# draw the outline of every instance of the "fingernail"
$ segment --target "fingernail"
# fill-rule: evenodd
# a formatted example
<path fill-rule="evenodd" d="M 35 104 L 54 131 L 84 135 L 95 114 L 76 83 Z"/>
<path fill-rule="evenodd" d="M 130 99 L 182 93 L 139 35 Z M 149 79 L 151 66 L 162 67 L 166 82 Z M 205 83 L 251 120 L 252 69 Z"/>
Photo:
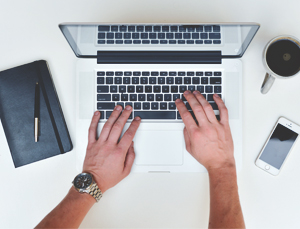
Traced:
<path fill-rule="evenodd" d="M 188 90 L 183 93 L 186 95 L 192 93 Z"/>
<path fill-rule="evenodd" d="M 119 111 L 122 110 L 122 107 L 118 105 L 114 108 Z"/>
<path fill-rule="evenodd" d="M 200 92 L 199 91 L 195 91 L 192 93 L 196 94 L 200 94 Z"/>
<path fill-rule="evenodd" d="M 138 116 L 137 116 L 133 119 L 137 121 L 141 120 L 142 119 Z"/>
<path fill-rule="evenodd" d="M 218 94 L 214 94 L 214 95 L 216 98 L 220 98 Z"/>
<path fill-rule="evenodd" d="M 128 105 L 128 107 L 127 105 L 125 109 L 127 110 L 131 110 L 132 108 L 132 107 Z"/>
<path fill-rule="evenodd" d="M 181 102 L 181 99 L 176 99 L 175 103 L 177 103 Z"/>
<path fill-rule="evenodd" d="M 101 113 L 98 111 L 97 111 L 93 114 L 96 116 L 97 116 Z"/>

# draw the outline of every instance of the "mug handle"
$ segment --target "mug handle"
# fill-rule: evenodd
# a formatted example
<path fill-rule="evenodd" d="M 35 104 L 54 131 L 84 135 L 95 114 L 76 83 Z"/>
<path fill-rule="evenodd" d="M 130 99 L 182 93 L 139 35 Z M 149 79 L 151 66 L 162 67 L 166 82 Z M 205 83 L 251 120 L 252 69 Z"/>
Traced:
<path fill-rule="evenodd" d="M 264 80 L 261 87 L 261 92 L 262 94 L 266 94 L 269 91 L 275 80 L 275 77 L 268 73 L 266 73 Z"/>

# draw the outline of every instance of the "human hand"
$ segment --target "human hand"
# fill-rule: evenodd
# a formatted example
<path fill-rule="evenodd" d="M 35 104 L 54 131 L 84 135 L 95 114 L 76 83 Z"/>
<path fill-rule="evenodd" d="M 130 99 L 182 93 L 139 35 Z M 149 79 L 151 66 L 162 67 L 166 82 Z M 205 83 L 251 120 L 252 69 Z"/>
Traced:
<path fill-rule="evenodd" d="M 135 158 L 135 154 L 132 141 L 139 126 L 141 119 L 138 117 L 134 118 L 130 126 L 119 141 L 119 139 L 125 124 L 131 113 L 132 107 L 127 105 L 121 114 L 122 108 L 118 104 L 104 125 L 102 130 L 98 139 L 97 138 L 97 128 L 100 117 L 100 112 L 96 111 L 93 116 L 89 130 L 88 143 L 83 169 L 84 172 L 88 172 L 92 174 L 99 188 L 103 193 L 110 188 L 114 186 L 127 176 L 130 172 Z"/>
<path fill-rule="evenodd" d="M 183 102 L 179 99 L 176 100 L 176 106 L 185 125 L 184 132 L 185 143 L 187 151 L 210 172 L 212 170 L 227 167 L 227 166 L 231 167 L 235 166 L 235 162 L 233 154 L 234 147 L 233 146 L 233 142 L 229 125 L 227 108 L 221 98 L 215 94 L 213 97 L 220 111 L 220 122 L 216 118 L 214 112 L 211 106 L 199 91 L 195 91 L 192 93 L 189 91 L 185 91 L 184 95 L 191 107 L 198 122 L 197 124 Z"/>

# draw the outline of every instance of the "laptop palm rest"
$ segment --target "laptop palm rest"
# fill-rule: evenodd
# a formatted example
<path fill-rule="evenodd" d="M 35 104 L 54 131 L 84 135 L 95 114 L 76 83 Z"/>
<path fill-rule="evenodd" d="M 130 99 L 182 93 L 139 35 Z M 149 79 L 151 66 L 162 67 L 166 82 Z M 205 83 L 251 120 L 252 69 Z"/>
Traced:
<path fill-rule="evenodd" d="M 134 141 L 134 147 L 136 155 L 135 162 L 136 165 L 183 165 L 183 156 L 184 142 L 182 138 L 182 130 L 177 130 L 173 131 L 167 130 L 138 130 L 135 136 Z"/>

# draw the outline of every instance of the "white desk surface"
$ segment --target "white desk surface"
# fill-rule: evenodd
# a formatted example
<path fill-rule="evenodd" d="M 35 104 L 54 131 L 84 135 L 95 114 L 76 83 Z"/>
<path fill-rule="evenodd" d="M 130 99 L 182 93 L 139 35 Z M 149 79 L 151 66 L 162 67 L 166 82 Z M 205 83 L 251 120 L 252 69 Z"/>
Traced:
<path fill-rule="evenodd" d="M 300 38 L 299 19 L 299 0 L 282 1 L 266 0 L 241 1 L 159 0 L 144 1 L 132 0 L 95 1 L 63 0 L 41 1 L 1 0 L 0 9 L 0 71 L 5 69 L 43 58 L 49 62 L 71 137 L 75 141 L 75 56 L 58 28 L 58 24 L 64 22 L 211 22 L 256 22 L 262 24 L 260 29 L 243 57 L 244 89 L 244 127 L 243 169 L 238 175 L 239 194 L 247 228 L 300 228 L 300 208 L 300 143 L 297 144 L 279 176 L 273 177 L 255 166 L 254 162 L 272 128 L 279 116 L 284 116 L 300 124 L 300 108 L 298 100 L 300 96 L 300 77 L 275 82 L 270 92 L 266 95 L 260 94 L 260 88 L 265 72 L 262 63 L 262 52 L 265 44 L 273 37 L 283 34 L 293 35 Z M 81 226 L 92 228 L 204 228 L 208 226 L 209 208 L 208 174 L 183 174 L 132 174 L 115 187 L 106 192 L 100 203 L 96 204 L 88 214 Z M 77 173 L 75 166 L 76 141 L 73 151 L 64 155 L 55 157 L 16 169 L 14 167 L 3 130 L 0 129 L 0 228 L 32 228 L 51 210 L 60 202 L 71 186 L 71 181 Z"/>

